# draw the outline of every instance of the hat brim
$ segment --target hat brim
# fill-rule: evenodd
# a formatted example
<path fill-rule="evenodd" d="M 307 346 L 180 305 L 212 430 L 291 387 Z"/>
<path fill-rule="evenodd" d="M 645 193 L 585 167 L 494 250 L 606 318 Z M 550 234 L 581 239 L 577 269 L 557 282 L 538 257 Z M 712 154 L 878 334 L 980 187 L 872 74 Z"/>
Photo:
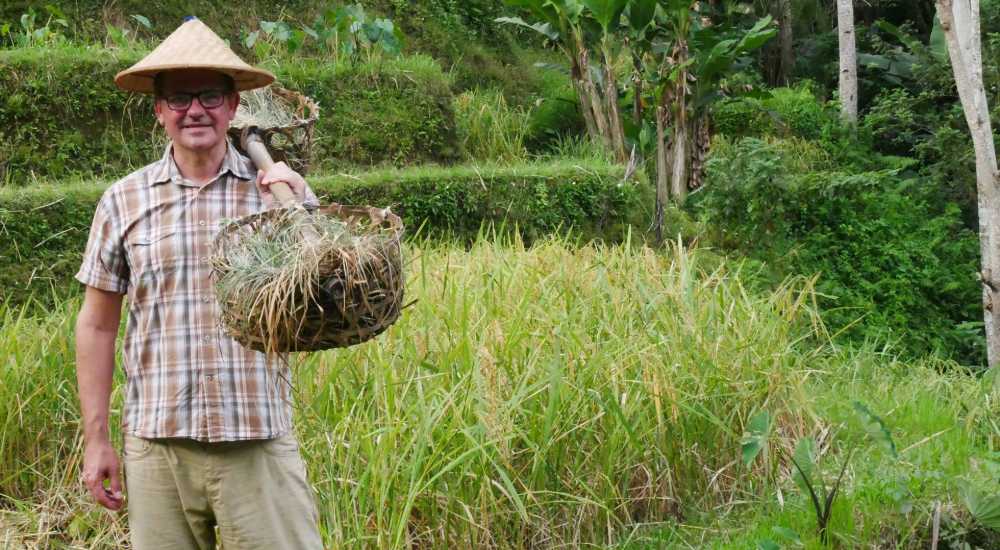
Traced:
<path fill-rule="evenodd" d="M 119 72 L 114 79 L 116 86 L 123 90 L 146 94 L 151 94 L 155 93 L 154 82 L 156 75 L 163 72 L 195 69 L 212 70 L 229 76 L 233 79 L 235 91 L 244 91 L 263 87 L 269 85 L 275 80 L 275 76 L 268 71 L 252 67 L 246 68 L 238 68 L 206 64 L 160 64 L 139 69 L 131 68 Z"/>

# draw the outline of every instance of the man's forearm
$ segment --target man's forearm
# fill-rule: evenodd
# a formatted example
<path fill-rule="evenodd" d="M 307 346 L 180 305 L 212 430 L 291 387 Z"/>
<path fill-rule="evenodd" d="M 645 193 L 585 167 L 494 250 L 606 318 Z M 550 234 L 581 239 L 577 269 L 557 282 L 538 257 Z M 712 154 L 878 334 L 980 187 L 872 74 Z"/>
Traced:
<path fill-rule="evenodd" d="M 114 368 L 115 344 L 117 333 L 117 325 L 111 330 L 78 321 L 76 335 L 77 365 L 77 378 L 84 435 L 87 442 L 108 440 L 108 420 Z"/>

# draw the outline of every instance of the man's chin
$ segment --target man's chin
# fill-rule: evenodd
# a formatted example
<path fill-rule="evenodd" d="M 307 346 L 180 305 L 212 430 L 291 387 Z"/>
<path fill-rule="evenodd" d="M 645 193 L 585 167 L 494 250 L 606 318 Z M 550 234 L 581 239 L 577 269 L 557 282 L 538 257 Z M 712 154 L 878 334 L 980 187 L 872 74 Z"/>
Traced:
<path fill-rule="evenodd" d="M 187 136 L 183 135 L 179 136 L 173 140 L 175 145 L 194 152 L 206 152 L 214 149 L 224 138 L 213 133 L 211 135 L 199 136 Z"/>

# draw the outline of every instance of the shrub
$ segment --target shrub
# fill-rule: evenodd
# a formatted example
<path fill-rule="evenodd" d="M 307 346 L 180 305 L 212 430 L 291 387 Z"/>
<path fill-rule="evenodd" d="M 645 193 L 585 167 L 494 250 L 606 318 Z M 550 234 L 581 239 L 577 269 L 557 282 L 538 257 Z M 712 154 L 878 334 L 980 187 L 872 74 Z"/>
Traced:
<path fill-rule="evenodd" d="M 152 160 L 148 146 L 149 136 L 155 126 L 151 103 L 145 96 L 129 96 L 116 89 L 113 83 L 113 74 L 141 58 L 138 52 L 112 51 L 94 47 L 63 46 L 49 48 L 0 50 L 0 119 L 5 120 L 0 130 L 0 182 L 22 184 L 34 177 L 62 177 L 72 173 L 107 175 L 127 173 L 129 166 L 140 166 Z"/>
<path fill-rule="evenodd" d="M 316 100 L 320 107 L 320 118 L 316 128 L 314 156 L 316 169 L 383 164 L 400 165 L 430 161 L 443 162 L 457 159 L 459 154 L 449 81 L 436 62 L 424 55 L 353 66 L 332 66 L 320 60 L 297 60 L 272 67 L 279 82 Z"/>
<path fill-rule="evenodd" d="M 787 137 L 791 136 L 809 139 L 819 138 L 827 127 L 837 124 L 837 114 L 817 100 L 809 84 L 807 83 L 793 88 L 778 88 L 771 90 L 770 95 L 764 98 L 740 97 L 725 100 L 714 107 L 712 116 L 715 129 L 722 134 L 733 137 L 740 136 L 774 136 Z"/>
<path fill-rule="evenodd" d="M 622 168 L 599 162 L 562 162 L 493 167 L 423 168 L 310 178 L 310 184 L 323 202 L 390 206 L 402 216 L 411 235 L 421 228 L 422 233 L 466 239 L 473 238 L 484 224 L 505 224 L 511 231 L 515 226 L 522 237 L 530 241 L 551 232 L 572 230 L 583 238 L 622 239 L 632 223 L 638 223 L 638 206 L 646 201 L 641 198 L 647 186 L 637 183 L 622 184 Z M 75 292 L 79 285 L 72 279 L 80 263 L 95 207 L 106 185 L 82 183 L 0 189 L 0 299 L 16 303 L 26 301 L 31 294 L 46 296 Z"/>
<path fill-rule="evenodd" d="M 818 287 L 826 321 L 836 330 L 844 330 L 848 338 L 858 340 L 869 337 L 898 341 L 904 351 L 915 354 L 938 353 L 978 365 L 983 359 L 978 323 L 981 319 L 980 292 L 975 278 L 978 262 L 978 242 L 975 234 L 964 227 L 955 204 L 940 205 L 920 179 L 902 179 L 896 169 L 855 172 L 828 169 L 803 172 L 788 169 L 790 159 L 784 142 L 771 143 L 747 137 L 733 146 L 716 150 L 707 164 L 708 186 L 694 197 L 695 207 L 720 244 L 768 262 L 781 274 L 820 275 Z"/>

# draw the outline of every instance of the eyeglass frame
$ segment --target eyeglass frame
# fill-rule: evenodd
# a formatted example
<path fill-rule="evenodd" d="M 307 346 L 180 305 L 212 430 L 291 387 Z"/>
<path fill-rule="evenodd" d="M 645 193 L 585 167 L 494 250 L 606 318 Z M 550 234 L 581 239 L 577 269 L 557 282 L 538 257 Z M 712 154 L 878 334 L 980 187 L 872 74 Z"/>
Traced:
<path fill-rule="evenodd" d="M 164 100 L 170 110 L 178 112 L 185 111 L 190 108 L 196 98 L 202 107 L 207 110 L 215 109 L 224 104 L 227 96 L 233 92 L 220 88 L 212 88 L 196 92 L 178 92 L 157 96 Z M 206 94 L 219 94 L 220 99 L 217 104 L 208 105 L 201 97 Z M 171 99 L 176 99 L 180 96 L 187 99 L 183 106 L 177 107 L 171 104 Z"/>

